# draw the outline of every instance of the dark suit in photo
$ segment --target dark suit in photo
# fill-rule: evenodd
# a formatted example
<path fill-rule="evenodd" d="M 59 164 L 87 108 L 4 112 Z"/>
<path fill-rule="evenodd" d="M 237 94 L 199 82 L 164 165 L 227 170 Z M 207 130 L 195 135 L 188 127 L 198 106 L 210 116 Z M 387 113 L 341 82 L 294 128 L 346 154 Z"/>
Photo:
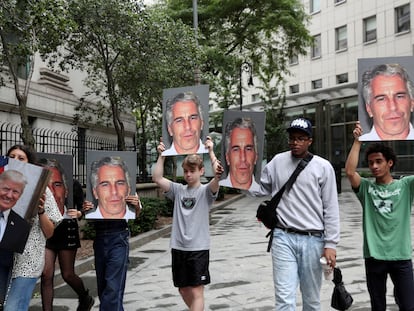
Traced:
<path fill-rule="evenodd" d="M 8 218 L 6 228 L 2 239 L 0 242 L 0 249 L 3 249 L 19 253 L 23 253 L 23 252 L 31 227 L 29 223 L 15 212 L 11 209 Z"/>

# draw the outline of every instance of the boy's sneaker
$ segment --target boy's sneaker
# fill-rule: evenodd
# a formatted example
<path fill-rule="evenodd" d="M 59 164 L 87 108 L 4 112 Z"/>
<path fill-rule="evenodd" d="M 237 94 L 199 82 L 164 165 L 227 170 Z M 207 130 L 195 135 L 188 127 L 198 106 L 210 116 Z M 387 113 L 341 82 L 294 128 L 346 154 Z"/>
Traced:
<path fill-rule="evenodd" d="M 90 297 L 88 290 L 84 296 L 79 298 L 79 304 L 77 310 L 78 311 L 90 311 L 92 307 L 94 304 L 94 299 L 91 295 Z"/>

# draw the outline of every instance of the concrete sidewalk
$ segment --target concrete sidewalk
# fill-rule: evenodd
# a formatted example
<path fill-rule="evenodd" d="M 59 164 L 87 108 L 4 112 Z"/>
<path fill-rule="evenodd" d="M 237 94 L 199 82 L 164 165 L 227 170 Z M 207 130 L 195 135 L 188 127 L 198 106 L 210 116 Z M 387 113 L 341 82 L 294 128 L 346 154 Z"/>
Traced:
<path fill-rule="evenodd" d="M 224 310 L 228 311 L 243 310 L 274 311 L 274 296 L 270 253 L 266 253 L 267 241 L 265 237 L 267 230 L 255 219 L 256 207 L 262 199 L 247 197 L 242 198 L 216 209 L 211 216 L 211 257 L 210 270 L 212 282 L 205 289 L 206 306 L 205 310 Z M 169 242 L 169 227 L 166 228 L 131 239 L 130 264 L 124 298 L 124 307 L 126 311 L 139 310 L 157 310 L 178 311 L 187 310 L 177 290 L 172 284 Z M 345 184 L 339 197 L 341 218 L 341 241 L 337 251 L 338 265 L 342 270 L 345 286 L 354 298 L 354 303 L 350 310 L 370 310 L 369 299 L 366 288 L 362 252 L 361 208 L 355 196 Z M 76 310 L 77 298 L 73 291 L 65 284 L 55 288 L 54 310 Z M 85 270 L 81 275 L 96 300 L 93 310 L 99 310 L 99 301 L 97 297 L 95 275 L 91 260 L 84 262 L 79 262 L 77 266 Z M 334 283 L 324 280 L 321 295 L 322 310 L 330 310 L 330 300 Z M 390 306 L 387 310 L 399 310 L 393 305 L 392 289 L 391 285 L 387 288 L 390 296 L 386 298 Z M 37 295 L 31 302 L 30 310 L 41 310 L 41 303 Z M 297 309 L 301 311 L 301 300 L 298 294 Z"/>

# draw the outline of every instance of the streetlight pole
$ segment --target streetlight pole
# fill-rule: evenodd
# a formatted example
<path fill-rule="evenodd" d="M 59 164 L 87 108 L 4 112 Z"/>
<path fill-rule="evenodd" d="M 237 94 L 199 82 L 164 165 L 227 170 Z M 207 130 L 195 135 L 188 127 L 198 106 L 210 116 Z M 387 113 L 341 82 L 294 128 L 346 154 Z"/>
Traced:
<path fill-rule="evenodd" d="M 198 9 L 197 0 L 193 0 L 192 2 L 193 8 L 193 25 L 195 38 L 197 46 L 198 46 Z M 196 65 L 194 70 L 194 74 L 195 84 L 198 85 L 200 84 L 200 71 L 197 65 Z"/>
<path fill-rule="evenodd" d="M 242 111 L 243 101 L 243 96 L 242 92 L 243 88 L 242 79 L 243 72 L 247 72 L 249 75 L 248 82 L 248 86 L 252 86 L 255 84 L 253 84 L 252 65 L 248 62 L 244 61 L 241 65 L 239 75 L 240 73 L 239 88 L 239 94 L 240 102 L 239 100 L 240 107 L 240 111 Z"/>

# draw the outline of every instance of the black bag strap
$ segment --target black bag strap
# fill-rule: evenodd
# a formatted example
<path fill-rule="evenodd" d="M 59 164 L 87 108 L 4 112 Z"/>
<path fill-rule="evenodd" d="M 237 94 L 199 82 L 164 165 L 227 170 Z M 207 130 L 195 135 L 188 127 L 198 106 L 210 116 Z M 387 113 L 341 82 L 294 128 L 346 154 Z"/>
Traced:
<path fill-rule="evenodd" d="M 288 180 L 282 187 L 272 198 L 269 203 L 271 207 L 272 205 L 276 209 L 277 205 L 281 198 L 285 190 L 290 191 L 290 190 L 294 183 L 297 177 L 300 173 L 307 165 L 312 159 L 314 154 L 308 153 L 308 155 L 299 162 L 295 170 L 292 174 Z"/>
<path fill-rule="evenodd" d="M 312 159 L 313 158 L 313 154 L 308 152 L 307 156 L 303 158 L 302 159 L 298 164 L 295 170 L 292 174 L 288 180 L 282 187 L 272 198 L 269 203 L 270 206 L 274 208 L 275 211 L 276 209 L 278 204 L 285 190 L 289 192 L 299 174 L 307 165 Z M 273 238 L 273 230 L 275 229 L 271 229 L 265 237 L 269 237 L 269 241 L 267 251 L 268 253 L 270 250 Z"/>
<path fill-rule="evenodd" d="M 301 160 L 295 170 L 292 174 L 288 181 L 286 182 L 285 186 L 287 191 L 289 192 L 291 188 L 297 177 L 300 173 L 307 165 L 312 159 L 314 154 L 308 153 L 306 157 Z"/>

